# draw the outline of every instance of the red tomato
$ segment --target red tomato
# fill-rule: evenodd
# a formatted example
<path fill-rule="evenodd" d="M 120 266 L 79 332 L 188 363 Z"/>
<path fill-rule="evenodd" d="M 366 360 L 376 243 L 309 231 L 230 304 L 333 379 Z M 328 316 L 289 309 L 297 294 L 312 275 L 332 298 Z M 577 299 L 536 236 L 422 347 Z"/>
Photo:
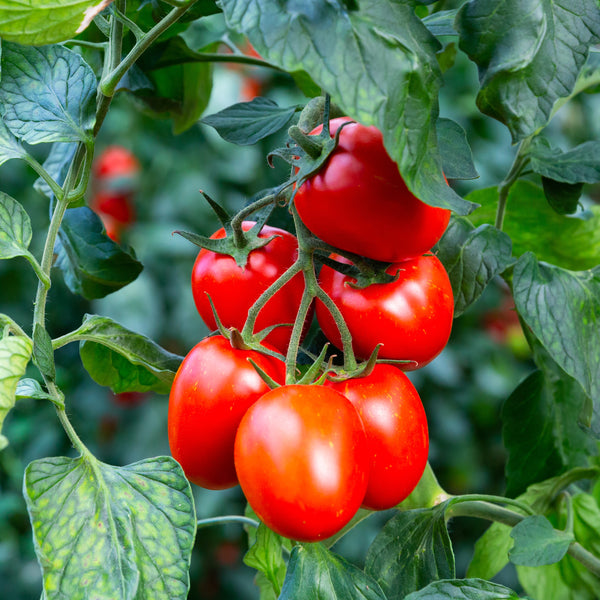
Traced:
<path fill-rule="evenodd" d="M 365 427 L 371 461 L 367 490 L 362 506 L 374 510 L 388 509 L 403 501 L 413 490 L 421 478 L 427 462 L 429 441 L 426 415 L 418 393 L 406 375 L 393 365 L 377 364 L 369 376 L 338 382 L 327 381 L 326 385 L 346 396 L 355 406 Z"/>
<path fill-rule="evenodd" d="M 239 268 L 231 256 L 217 253 L 204 249 L 199 252 L 192 271 L 192 292 L 197 309 L 201 317 L 208 327 L 215 330 L 216 324 L 207 294 L 211 297 L 219 317 L 225 327 L 243 328 L 250 308 L 260 295 L 294 263 L 298 254 L 297 239 L 291 234 L 281 229 L 268 226 L 264 226 L 259 237 L 279 236 L 263 247 L 252 251 L 249 255 L 246 268 Z M 259 313 L 255 326 L 255 332 L 278 323 L 293 323 L 300 305 L 304 287 L 303 275 L 299 273 L 271 298 Z M 280 352 L 285 353 L 290 339 L 292 329 L 291 325 L 276 329 L 267 336 L 266 342 L 277 348 Z M 222 238 L 225 234 L 224 229 L 219 229 L 211 238 Z M 243 229 L 247 230 L 254 226 L 254 222 L 243 222 Z"/>
<path fill-rule="evenodd" d="M 233 349 L 229 341 L 221 335 L 204 339 L 189 352 L 177 371 L 170 393 L 168 415 L 168 436 L 172 455 L 181 465 L 188 479 L 199 486 L 211 489 L 223 489 L 237 485 L 233 456 L 235 434 L 239 423 L 246 410 L 269 389 L 247 359 L 250 358 L 276 381 L 283 382 L 285 377 L 285 364 L 281 361 L 258 352 Z"/>
<path fill-rule="evenodd" d="M 104 179 L 112 177 L 119 177 L 136 175 L 140 171 L 140 166 L 138 161 L 134 154 L 129 150 L 119 145 L 115 145 L 106 147 L 94 162 L 93 171 L 94 176 L 99 179 Z"/>
<path fill-rule="evenodd" d="M 319 276 L 321 286 L 339 308 L 351 333 L 354 351 L 359 358 L 368 358 L 378 343 L 384 344 L 379 351 L 379 358 L 414 361 L 400 366 L 405 370 L 420 368 L 435 358 L 447 344 L 451 331 L 453 315 L 453 294 L 448 276 L 441 262 L 434 255 L 425 255 L 400 263 L 393 263 L 386 272 L 393 274 L 400 270 L 398 280 L 384 284 L 373 284 L 360 290 L 348 285 L 352 279 L 327 266 L 323 266 Z M 319 301 L 316 308 L 318 322 L 326 336 L 336 347 L 341 347 L 341 339 L 334 320 L 323 304 Z M 334 256 L 339 262 L 349 262 L 339 256 Z"/>
<path fill-rule="evenodd" d="M 131 194 L 111 192 L 98 192 L 93 198 L 89 206 L 98 213 L 102 215 L 107 215 L 122 224 L 129 225 L 135 221 L 135 209 L 132 201 Z"/>
<path fill-rule="evenodd" d="M 381 132 L 375 126 L 365 126 L 356 123 L 345 126 L 340 133 L 339 144 L 322 170 L 303 184 L 296 193 L 294 203 L 302 221 L 317 236 L 332 246 L 380 261 L 395 262 L 418 256 L 428 251 L 440 239 L 448 224 L 450 216 L 449 210 L 429 206 L 418 199 L 408 190 L 395 162 L 391 160 L 385 149 Z M 350 120 L 347 116 L 331 120 L 330 125 L 332 137 L 341 125 Z M 312 134 L 321 132 L 321 125 Z"/>
<path fill-rule="evenodd" d="M 269 527 L 283 536 L 302 541 L 315 541 L 329 537 L 341 529 L 352 517 L 361 505 L 366 490 L 369 462 L 366 436 L 360 417 L 348 399 L 334 390 L 322 386 L 288 385 L 270 391 L 250 408 L 241 421 L 235 441 L 235 463 L 241 487 L 248 501 L 261 520 Z"/>

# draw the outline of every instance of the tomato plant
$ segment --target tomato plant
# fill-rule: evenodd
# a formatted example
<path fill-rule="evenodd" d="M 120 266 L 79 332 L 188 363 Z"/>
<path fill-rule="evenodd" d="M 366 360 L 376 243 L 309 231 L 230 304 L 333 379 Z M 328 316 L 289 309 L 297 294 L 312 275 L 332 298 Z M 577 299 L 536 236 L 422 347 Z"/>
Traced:
<path fill-rule="evenodd" d="M 243 328 L 250 308 L 263 292 L 281 276 L 296 260 L 298 251 L 296 238 L 288 232 L 279 228 L 264 226 L 259 235 L 260 239 L 275 236 L 267 245 L 251 251 L 245 268 L 238 266 L 233 257 L 203 249 L 199 252 L 193 267 L 191 279 L 193 297 L 199 313 L 205 323 L 212 329 L 216 329 L 216 323 L 211 305 L 212 301 L 219 319 L 225 327 Z M 258 315 L 255 324 L 256 331 L 280 324 L 288 324 L 269 333 L 265 341 L 285 353 L 304 289 L 303 277 L 299 273 L 271 297 Z M 225 231 L 222 227 L 210 237 L 214 239 L 224 238 Z M 242 224 L 242 228 L 247 231 L 255 224 L 249 221 Z"/>
<path fill-rule="evenodd" d="M 450 211 L 424 204 L 409 191 L 395 163 L 386 152 L 381 132 L 375 127 L 351 122 L 351 118 L 341 117 L 330 121 L 330 132 L 333 137 L 340 128 L 338 145 L 329 158 L 324 168 L 298 188 L 294 201 L 301 219 L 310 230 L 323 240 L 335 247 L 380 261 L 394 262 L 416 257 L 431 249 L 445 231 L 450 218 Z M 317 127 L 311 135 L 319 134 L 322 128 Z"/>
<path fill-rule="evenodd" d="M 380 358 L 411 361 L 402 365 L 403 369 L 409 370 L 422 367 L 435 358 L 445 347 L 451 333 L 454 302 L 451 284 L 442 263 L 433 255 L 425 255 L 400 263 L 394 263 L 387 269 L 387 273 L 399 275 L 395 281 L 382 284 L 374 284 L 362 289 L 351 286 L 352 279 L 330 267 L 324 265 L 319 276 L 323 288 L 340 310 L 351 332 L 354 351 L 359 357 L 368 358 L 378 344 L 383 344 L 379 351 Z M 330 313 L 323 303 L 319 302 L 316 309 L 317 319 L 326 336 L 335 345 L 341 348 L 341 338 L 337 326 Z M 341 262 L 349 262 L 340 257 L 335 257 Z"/>
<path fill-rule="evenodd" d="M 315 541 L 329 537 L 341 529 L 354 515 L 362 503 L 367 485 L 369 464 L 364 427 L 357 412 L 349 400 L 338 392 L 321 386 L 288 385 L 274 389 L 267 393 L 247 411 L 240 424 L 235 441 L 235 466 L 242 489 L 251 506 L 264 523 L 279 534 L 296 540 Z"/>
<path fill-rule="evenodd" d="M 407 498 L 419 482 L 427 462 L 429 439 L 426 415 L 418 393 L 406 375 L 393 365 L 377 364 L 369 375 L 358 378 L 352 378 L 339 382 L 327 382 L 327 386 L 338 391 L 349 399 L 358 411 L 366 431 L 369 454 L 371 458 L 367 490 L 363 502 L 364 507 L 375 510 L 391 508 Z"/>
<path fill-rule="evenodd" d="M 282 361 L 256 352 L 233 349 L 230 341 L 220 335 L 203 339 L 186 355 L 174 378 L 169 399 L 168 428 L 170 448 L 173 456 L 182 466 L 189 480 L 200 486 L 211 489 L 222 489 L 234 486 L 237 482 L 233 459 L 233 449 L 236 430 L 242 417 L 250 406 L 269 390 L 247 359 L 251 359 L 274 379 L 282 381 L 284 370 Z"/>

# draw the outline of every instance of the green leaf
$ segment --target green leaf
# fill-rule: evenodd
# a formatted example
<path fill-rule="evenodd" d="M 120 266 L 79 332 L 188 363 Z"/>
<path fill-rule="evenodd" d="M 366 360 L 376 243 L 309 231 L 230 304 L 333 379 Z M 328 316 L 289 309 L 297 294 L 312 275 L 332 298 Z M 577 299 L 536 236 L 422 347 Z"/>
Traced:
<path fill-rule="evenodd" d="M 474 555 L 467 570 L 467 577 L 490 579 L 503 569 L 509 561 L 508 553 L 515 541 L 510 537 L 511 528 L 501 523 L 493 523 L 476 542 Z M 559 476 L 529 486 L 526 492 L 517 498 L 520 502 L 529 506 L 537 513 L 542 514 L 546 513 L 559 493 L 573 483 L 597 475 L 594 470 L 587 468 L 575 468 Z M 548 596 L 541 595 L 540 598 L 554 598 L 552 595 Z M 518 512 L 518 509 L 512 508 Z"/>
<path fill-rule="evenodd" d="M 30 398 L 38 400 L 50 400 L 54 401 L 50 394 L 44 391 L 42 387 L 38 381 L 30 378 L 23 378 L 18 383 L 16 391 L 16 398 L 19 399 Z"/>
<path fill-rule="evenodd" d="M 18 158 L 22 158 L 26 156 L 26 152 L 19 142 L 5 125 L 3 120 L 0 117 L 0 165 L 11 159 Z"/>
<path fill-rule="evenodd" d="M 31 357 L 33 346 L 31 340 L 23 336 L 8 336 L 0 339 L 0 451 L 8 445 L 8 440 L 1 432 L 2 425 L 6 416 L 15 404 L 17 387 L 19 380 L 24 374 Z"/>
<path fill-rule="evenodd" d="M 211 63 L 204 61 L 195 62 L 194 58 L 202 57 L 202 53 L 191 50 L 182 36 L 175 36 L 151 49 L 139 64 L 144 74 L 152 84 L 154 90 L 142 89 L 136 90 L 135 96 L 145 104 L 156 115 L 173 119 L 174 133 L 180 134 L 196 123 L 208 105 L 212 89 L 212 76 L 213 68 Z M 206 50 L 213 50 L 216 46 L 212 43 Z"/>
<path fill-rule="evenodd" d="M 423 588 L 406 596 L 404 600 L 518 600 L 519 596 L 512 590 L 504 586 L 480 579 L 459 579 L 455 580 L 447 579 L 434 582 Z"/>
<path fill-rule="evenodd" d="M 49 600 L 59 599 L 80 600 L 95 598 L 173 600 L 186 598 L 189 586 L 189 567 L 195 532 L 195 511 L 190 485 L 178 464 L 168 456 L 148 459 L 123 467 L 114 467 L 100 462 L 88 455 L 74 459 L 64 457 L 46 458 L 32 462 L 25 471 L 24 493 L 33 529 L 35 549 L 43 572 L 44 599 Z"/>
<path fill-rule="evenodd" d="M 600 401 L 600 338 L 598 334 L 600 327 L 600 266 L 591 270 L 575 272 L 537 261 L 533 254 L 527 253 L 522 256 L 515 266 L 513 274 L 513 293 L 518 312 L 552 358 L 567 374 L 576 379 L 590 398 L 596 403 Z"/>
<path fill-rule="evenodd" d="M 510 535 L 514 540 L 514 546 L 509 552 L 509 558 L 514 564 L 534 567 L 556 563 L 564 557 L 570 545 L 574 540 L 573 534 L 555 529 L 547 518 L 541 515 L 534 515 L 525 519 L 512 528 Z"/>
<path fill-rule="evenodd" d="M 595 0 L 554 0 L 548 3 L 537 0 L 471 0 L 463 5 L 458 13 L 455 24 L 460 36 L 459 47 L 478 65 L 481 88 L 477 98 L 477 105 L 482 112 L 502 122 L 509 128 L 514 142 L 525 138 L 547 123 L 556 100 L 570 95 L 575 86 L 578 74 L 586 62 L 590 46 L 598 42 L 600 34 L 600 8 Z"/>
<path fill-rule="evenodd" d="M 28 248 L 32 238 L 32 232 L 30 219 L 28 215 L 21 205 L 11 197 L 0 191 L 0 259 L 7 259 L 19 256 L 30 256 Z"/>
<path fill-rule="evenodd" d="M 87 207 L 67 209 L 60 229 L 55 250 L 57 257 L 56 265 L 61 269 L 67 285 L 71 291 L 88 299 L 100 298 L 120 289 L 135 279 L 142 270 L 142 265 L 137 261 L 132 253 L 127 252 L 105 235 L 102 223 L 97 215 Z"/>
<path fill-rule="evenodd" d="M 59 45 L 43 46 L 39 48 L 20 46 L 4 41 L 2 48 L 0 91 L 0 106 L 2 106 L 4 122 L 14 135 L 30 144 L 61 141 L 67 142 L 84 141 L 88 139 L 95 122 L 95 102 L 97 82 L 93 71 L 77 53 Z"/>
<path fill-rule="evenodd" d="M 238 103 L 228 107 L 221 111 L 203 118 L 201 122 L 215 128 L 222 138 L 229 142 L 242 145 L 250 145 L 284 128 L 291 122 L 296 110 L 295 106 L 281 108 L 273 101 L 266 98 L 258 97 L 249 102 Z"/>
<path fill-rule="evenodd" d="M 596 141 L 587 142 L 565 152 L 557 148 L 553 148 L 548 140 L 538 136 L 533 141 L 527 154 L 529 167 L 536 173 L 551 180 L 571 184 L 582 183 L 600 183 L 600 142 Z"/>
<path fill-rule="evenodd" d="M 256 539 L 245 555 L 243 560 L 246 565 L 255 569 L 262 573 L 269 583 L 275 598 L 279 597 L 281 592 L 286 573 L 287 567 L 282 555 L 282 549 L 284 546 L 289 549 L 291 548 L 290 540 L 286 540 L 261 523 L 256 533 Z"/>
<path fill-rule="evenodd" d="M 70 335 L 82 341 L 80 345 L 80 354 L 84 366 L 95 381 L 101 385 L 108 386 L 116 393 L 134 391 L 141 392 L 151 390 L 165 394 L 169 392 L 173 378 L 182 360 L 180 356 L 170 353 L 145 336 L 131 331 L 107 317 L 86 315 L 82 325 Z"/>
<path fill-rule="evenodd" d="M 454 23 L 458 9 L 446 10 L 438 11 L 424 18 L 423 17 L 423 22 L 427 27 L 431 33 L 437 37 L 444 36 L 457 36 L 457 32 L 454 27 Z"/>
<path fill-rule="evenodd" d="M 52 341 L 51 337 L 45 328 L 38 323 L 34 325 L 33 340 L 34 344 L 33 349 L 33 359 L 35 364 L 45 378 L 53 382 L 56 375 Z"/>
<path fill-rule="evenodd" d="M 457 123 L 449 119 L 441 118 L 437 122 L 437 133 L 443 171 L 447 178 L 452 179 L 474 179 L 480 176 L 474 166 L 471 149 L 468 143 L 465 130 Z"/>
<path fill-rule="evenodd" d="M 574 271 L 592 268 L 600 263 L 600 206 L 594 206 L 577 218 L 558 215 L 549 205 L 540 186 L 524 181 L 518 181 L 511 189 L 508 197 L 503 229 L 512 239 L 514 257 L 518 257 L 530 250 L 541 260 Z M 468 199 L 478 203 L 482 206 L 468 217 L 476 226 L 485 223 L 494 224 L 498 201 L 498 190 L 494 187 L 479 190 L 468 195 Z"/>
<path fill-rule="evenodd" d="M 307 590 L 310 590 L 310 600 L 387 600 L 385 596 L 377 582 L 358 568 L 339 556 L 326 549 L 320 544 L 302 544 L 294 547 L 290 559 L 288 570 L 279 600 L 294 600 L 307 597 Z"/>
<path fill-rule="evenodd" d="M 23 2 L 23 0 L 0 0 L 0 37 L 5 40 L 27 45 L 38 45 L 50 44 L 67 40 L 85 29 L 95 14 L 104 8 L 109 3 L 98 0 L 72 0 L 66 3 L 62 0 L 37 0 L 33 2 Z"/>
<path fill-rule="evenodd" d="M 507 482 L 506 495 L 513 497 L 523 493 L 529 485 L 566 471 L 574 467 L 588 465 L 590 455 L 596 454 L 594 440 L 579 426 L 578 417 L 586 399 L 581 386 L 558 367 L 547 355 L 543 360 L 537 359 L 544 369 L 534 371 L 517 387 L 505 402 L 502 411 L 502 426 L 503 442 L 508 454 L 505 470 Z M 540 356 L 541 351 L 537 349 L 536 356 Z"/>
<path fill-rule="evenodd" d="M 221 4 L 229 26 L 247 35 L 260 55 L 288 72 L 305 71 L 349 116 L 366 125 L 375 125 L 382 131 L 386 147 L 392 159 L 396 161 L 411 191 L 426 203 L 451 209 L 460 214 L 467 214 L 474 207 L 457 195 L 444 181 L 437 147 L 436 124 L 438 109 L 438 93 L 442 80 L 436 54 L 441 46 L 416 15 L 412 2 L 359 2 L 357 10 L 350 10 L 341 2 L 321 2 L 295 3 L 293 11 L 277 0 L 241 1 L 223 0 Z"/>
<path fill-rule="evenodd" d="M 585 567 L 571 556 L 567 555 L 559 563 L 538 567 L 516 566 L 519 580 L 526 592 L 533 598 L 550 598 L 560 600 L 597 600 L 600 596 L 600 580 Z M 597 556 L 600 554 L 600 510 L 594 498 L 588 494 L 580 493 L 572 497 L 573 523 L 575 537 L 585 548 Z M 559 527 L 563 527 L 567 518 L 563 502 L 559 512 L 553 516 L 559 523 Z"/>
<path fill-rule="evenodd" d="M 445 503 L 430 509 L 419 509 L 400 512 L 389 521 L 379 533 L 370 547 L 366 556 L 365 571 L 378 581 L 389 600 L 401 600 L 408 594 L 421 588 L 435 580 L 445 578 L 453 578 L 455 574 L 454 556 L 445 521 Z"/>
<path fill-rule="evenodd" d="M 565 183 L 542 177 L 542 184 L 544 192 L 549 204 L 558 214 L 563 215 L 572 214 L 576 212 L 583 189 L 583 183 L 571 184 Z"/>
<path fill-rule="evenodd" d="M 444 265 L 451 281 L 455 303 L 454 316 L 459 316 L 478 299 L 490 281 L 509 266 L 512 262 L 511 241 L 507 235 L 489 224 L 475 228 L 465 217 L 452 217 L 449 226 L 436 247 L 438 257 Z"/>

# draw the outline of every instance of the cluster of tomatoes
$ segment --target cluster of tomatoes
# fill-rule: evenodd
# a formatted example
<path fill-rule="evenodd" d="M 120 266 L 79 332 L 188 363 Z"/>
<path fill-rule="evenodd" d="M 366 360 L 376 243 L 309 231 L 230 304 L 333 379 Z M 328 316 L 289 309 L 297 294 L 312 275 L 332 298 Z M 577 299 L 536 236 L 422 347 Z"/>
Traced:
<path fill-rule="evenodd" d="M 134 200 L 140 168 L 137 158 L 131 151 L 120 145 L 112 145 L 105 148 L 94 162 L 93 169 L 93 194 L 89 202 L 90 208 L 96 212 L 102 221 L 108 236 L 115 242 L 120 242 L 123 234 L 134 222 L 136 217 Z"/>
<path fill-rule="evenodd" d="M 439 354 L 449 339 L 453 313 L 453 297 L 449 279 L 439 260 L 430 251 L 448 225 L 449 211 L 425 205 L 411 194 L 385 149 L 380 131 L 341 118 L 329 122 L 332 138 L 340 126 L 339 142 L 322 169 L 300 185 L 293 200 L 294 210 L 314 239 L 322 241 L 322 249 L 336 249 L 318 272 L 318 284 L 339 309 L 335 317 L 318 294 L 314 303 L 317 323 L 333 345 L 342 348 L 338 321 L 341 314 L 351 337 L 352 352 L 358 358 L 371 359 L 375 349 L 388 363 L 367 360 L 349 372 L 324 364 L 312 381 L 297 380 L 282 358 L 289 352 L 290 336 L 310 278 L 292 269 L 305 246 L 290 232 L 264 225 L 258 237 L 273 238 L 266 245 L 251 251 L 243 268 L 231 256 L 202 248 L 192 271 L 192 290 L 199 313 L 210 328 L 221 324 L 221 334 L 205 338 L 188 353 L 174 379 L 169 401 L 169 438 L 171 450 L 191 482 L 214 490 L 240 485 L 248 501 L 261 520 L 280 535 L 305 542 L 328 538 L 345 526 L 361 506 L 378 511 L 395 506 L 411 493 L 426 467 L 429 443 L 427 421 L 419 395 L 404 371 L 424 366 Z M 226 328 L 242 331 L 249 311 L 260 295 L 288 271 L 293 275 L 275 284 L 275 291 L 260 310 L 253 329 L 270 331 L 258 348 L 245 343 L 239 334 L 228 337 Z M 349 264 L 353 256 L 366 257 L 390 275 L 385 282 L 358 287 L 355 280 L 336 266 Z M 244 221 L 243 230 L 248 231 L 254 223 Z M 219 230 L 212 239 L 222 238 L 226 232 Z"/>

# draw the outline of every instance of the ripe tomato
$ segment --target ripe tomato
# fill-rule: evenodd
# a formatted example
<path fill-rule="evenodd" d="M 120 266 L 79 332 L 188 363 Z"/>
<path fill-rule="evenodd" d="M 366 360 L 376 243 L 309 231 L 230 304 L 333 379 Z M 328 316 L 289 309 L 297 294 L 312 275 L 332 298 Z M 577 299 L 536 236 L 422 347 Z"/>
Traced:
<path fill-rule="evenodd" d="M 351 332 L 354 351 L 359 358 L 368 358 L 378 343 L 382 343 L 379 353 L 380 358 L 414 361 L 400 366 L 404 371 L 420 368 L 435 358 L 447 344 L 451 331 L 453 315 L 453 294 L 448 276 L 441 262 L 434 255 L 425 255 L 400 263 L 393 263 L 386 272 L 393 274 L 400 270 L 398 280 L 384 284 L 373 284 L 360 290 L 348 285 L 352 279 L 327 266 L 323 266 L 319 278 L 321 286 L 339 308 Z M 316 307 L 317 319 L 327 338 L 336 346 L 341 347 L 341 338 L 334 320 L 324 305 L 319 300 Z M 339 262 L 349 262 L 338 256 L 334 256 Z"/>
<path fill-rule="evenodd" d="M 233 349 L 226 337 L 217 336 L 204 339 L 189 352 L 177 371 L 170 393 L 168 415 L 168 435 L 172 455 L 181 465 L 188 479 L 199 486 L 211 489 L 223 489 L 237 485 L 233 456 L 234 439 L 239 422 L 248 408 L 269 389 L 247 359 L 251 358 L 276 381 L 283 382 L 285 377 L 285 367 L 282 361 L 257 352 Z"/>
<path fill-rule="evenodd" d="M 332 246 L 380 261 L 395 262 L 418 256 L 428 251 L 440 239 L 448 224 L 450 216 L 449 210 L 429 206 L 418 199 L 408 190 L 395 162 L 390 158 L 385 149 L 381 132 L 375 127 L 356 123 L 345 126 L 340 133 L 339 144 L 322 170 L 303 184 L 296 193 L 294 203 L 302 221 L 317 236 Z M 330 120 L 332 138 L 342 123 L 350 121 L 347 116 Z M 321 132 L 321 125 L 312 134 Z"/>
<path fill-rule="evenodd" d="M 243 268 L 239 267 L 231 256 L 217 253 L 204 249 L 199 252 L 193 268 L 191 281 L 193 297 L 198 311 L 205 324 L 212 329 L 217 327 L 207 295 L 211 297 L 219 317 L 225 327 L 242 328 L 246 320 L 250 307 L 269 286 L 295 262 L 298 250 L 296 238 L 291 233 L 275 227 L 264 226 L 259 237 L 279 236 L 263 247 L 252 251 L 249 255 L 247 265 Z M 255 326 L 255 332 L 278 323 L 294 323 L 304 289 L 303 275 L 299 273 L 271 298 L 259 313 Z M 277 328 L 267 336 L 266 341 L 283 353 L 287 351 L 292 329 L 291 325 Z M 211 238 L 222 238 L 225 234 L 224 229 L 219 229 Z M 243 229 L 247 230 L 254 226 L 254 222 L 243 222 Z"/>
<path fill-rule="evenodd" d="M 107 215 L 111 217 L 115 220 L 124 225 L 129 225 L 135 221 L 135 209 L 132 201 L 131 194 L 111 192 L 98 192 L 92 199 L 90 203 L 91 208 L 101 215 Z"/>
<path fill-rule="evenodd" d="M 139 172 L 140 168 L 139 162 L 135 156 L 130 150 L 118 145 L 107 146 L 94 162 L 93 171 L 94 176 L 98 179 L 104 179 L 116 177 L 134 176 Z"/>
<path fill-rule="evenodd" d="M 348 399 L 334 390 L 322 386 L 287 385 L 268 392 L 247 411 L 240 424 L 235 442 L 235 464 L 241 487 L 248 501 L 259 517 L 267 526 L 283 536 L 302 541 L 315 541 L 329 537 L 341 529 L 352 517 L 361 505 L 366 489 L 370 457 L 368 453 L 365 431 L 357 412 Z"/>
<path fill-rule="evenodd" d="M 383 510 L 395 506 L 409 495 L 419 482 L 427 462 L 429 442 L 426 414 L 416 389 L 406 375 L 393 365 L 377 364 L 368 376 L 337 382 L 327 381 L 327 386 L 340 392 L 352 402 L 361 417 L 366 433 L 371 461 L 368 484 L 363 507 L 375 510 Z"/>

